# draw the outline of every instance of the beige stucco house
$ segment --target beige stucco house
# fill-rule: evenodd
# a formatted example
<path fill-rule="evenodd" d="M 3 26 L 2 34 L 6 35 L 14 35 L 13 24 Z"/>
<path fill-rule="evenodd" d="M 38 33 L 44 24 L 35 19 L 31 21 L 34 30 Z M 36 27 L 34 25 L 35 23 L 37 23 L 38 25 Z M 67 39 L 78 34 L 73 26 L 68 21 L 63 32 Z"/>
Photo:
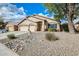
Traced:
<path fill-rule="evenodd" d="M 31 32 L 40 31 L 47 31 L 49 27 L 53 27 L 56 28 L 57 31 L 60 31 L 60 27 L 58 22 L 44 16 L 36 15 L 32 15 L 34 16 L 29 16 L 27 17 L 18 24 L 18 31 L 33 31 Z"/>
<path fill-rule="evenodd" d="M 18 25 L 12 22 L 8 22 L 6 25 L 6 29 L 9 31 L 18 31 Z"/>

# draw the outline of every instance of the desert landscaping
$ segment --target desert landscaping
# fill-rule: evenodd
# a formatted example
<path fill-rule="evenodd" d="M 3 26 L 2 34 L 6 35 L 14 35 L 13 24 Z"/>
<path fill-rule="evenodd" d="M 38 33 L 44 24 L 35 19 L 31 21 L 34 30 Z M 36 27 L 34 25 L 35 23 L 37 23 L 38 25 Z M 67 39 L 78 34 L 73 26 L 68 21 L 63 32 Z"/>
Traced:
<path fill-rule="evenodd" d="M 53 37 L 51 41 L 46 39 L 46 35 L 45 37 L 46 33 L 49 33 L 47 32 L 34 32 L 30 34 L 29 33 L 25 33 L 21 35 L 18 35 L 16 39 L 10 39 L 8 38 L 0 41 L 0 42 L 6 46 L 14 52 L 20 56 L 78 56 L 79 54 L 79 42 L 78 44 L 79 40 L 79 34 L 72 34 L 65 32 L 48 32 L 51 33 L 52 35 L 55 34 L 55 36 L 59 39 L 57 40 L 52 40 L 54 39 Z"/>
<path fill-rule="evenodd" d="M 64 4 L 60 3 L 61 4 L 57 3 L 14 3 L 16 4 L 12 3 L 7 4 L 3 3 L 5 4 L 0 4 L 0 12 L 1 10 L 0 15 L 0 56 L 79 56 L 79 4 L 77 3 L 62 3 Z"/>

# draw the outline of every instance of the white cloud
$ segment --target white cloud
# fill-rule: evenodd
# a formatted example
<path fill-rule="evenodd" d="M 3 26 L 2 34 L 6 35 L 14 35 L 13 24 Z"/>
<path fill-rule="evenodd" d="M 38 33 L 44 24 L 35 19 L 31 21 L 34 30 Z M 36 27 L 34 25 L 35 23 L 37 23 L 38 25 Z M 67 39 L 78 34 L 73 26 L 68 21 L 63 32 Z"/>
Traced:
<path fill-rule="evenodd" d="M 20 11 L 24 11 L 24 8 L 22 7 L 19 8 Z"/>
<path fill-rule="evenodd" d="M 55 18 L 52 16 L 48 16 L 51 14 L 47 14 L 39 13 L 38 15 L 44 16 L 50 18 Z"/>
<path fill-rule="evenodd" d="M 23 13 L 24 16 L 26 14 L 24 8 L 22 7 L 21 6 L 18 10 L 19 13 Z"/>
<path fill-rule="evenodd" d="M 6 20 L 4 21 L 9 21 L 10 20 L 15 21 L 13 20 L 17 21 L 25 17 L 26 17 L 26 13 L 24 12 L 24 8 L 23 7 L 17 8 L 16 5 L 10 4 L 0 4 L 0 16 L 1 16 Z"/>
<path fill-rule="evenodd" d="M 49 18 L 54 18 L 54 16 L 50 16 Z"/>
<path fill-rule="evenodd" d="M 37 15 L 46 16 L 46 18 L 49 14 L 38 13 L 40 14 Z"/>
<path fill-rule="evenodd" d="M 77 17 L 77 18 L 73 20 L 73 22 L 74 24 L 78 22 L 79 22 L 79 17 Z"/>
<path fill-rule="evenodd" d="M 48 11 L 48 9 L 44 9 L 46 10 L 43 12 L 47 13 Z"/>

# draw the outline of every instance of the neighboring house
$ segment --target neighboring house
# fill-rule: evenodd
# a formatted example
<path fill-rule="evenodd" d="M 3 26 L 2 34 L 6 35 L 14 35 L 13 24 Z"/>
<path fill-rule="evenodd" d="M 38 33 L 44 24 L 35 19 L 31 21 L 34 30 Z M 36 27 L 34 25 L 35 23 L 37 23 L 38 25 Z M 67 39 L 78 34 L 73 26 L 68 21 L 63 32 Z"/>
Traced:
<path fill-rule="evenodd" d="M 74 22 L 74 26 L 77 31 L 79 31 L 79 17 L 75 18 L 77 19 L 74 19 L 73 24 Z"/>
<path fill-rule="evenodd" d="M 31 16 L 26 17 L 26 19 L 22 20 L 18 25 L 18 30 L 21 31 L 33 31 L 31 32 L 40 31 L 47 31 L 49 27 L 50 28 L 54 28 L 58 31 L 60 31 L 60 26 L 58 22 L 46 17 L 38 15 L 35 15 Z"/>
<path fill-rule="evenodd" d="M 18 31 L 18 25 L 16 23 L 12 22 L 8 22 L 6 25 L 6 29 L 9 31 Z"/>
<path fill-rule="evenodd" d="M 79 31 L 79 22 L 76 22 L 74 25 L 76 30 Z"/>

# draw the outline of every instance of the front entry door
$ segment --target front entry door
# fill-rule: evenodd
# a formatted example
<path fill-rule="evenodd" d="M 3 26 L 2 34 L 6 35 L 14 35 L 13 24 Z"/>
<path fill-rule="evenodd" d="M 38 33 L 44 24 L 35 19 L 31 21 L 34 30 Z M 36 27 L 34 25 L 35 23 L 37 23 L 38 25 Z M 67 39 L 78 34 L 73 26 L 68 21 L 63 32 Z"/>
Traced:
<path fill-rule="evenodd" d="M 41 31 L 42 26 L 42 22 L 40 21 L 41 22 L 37 22 L 37 31 Z"/>

